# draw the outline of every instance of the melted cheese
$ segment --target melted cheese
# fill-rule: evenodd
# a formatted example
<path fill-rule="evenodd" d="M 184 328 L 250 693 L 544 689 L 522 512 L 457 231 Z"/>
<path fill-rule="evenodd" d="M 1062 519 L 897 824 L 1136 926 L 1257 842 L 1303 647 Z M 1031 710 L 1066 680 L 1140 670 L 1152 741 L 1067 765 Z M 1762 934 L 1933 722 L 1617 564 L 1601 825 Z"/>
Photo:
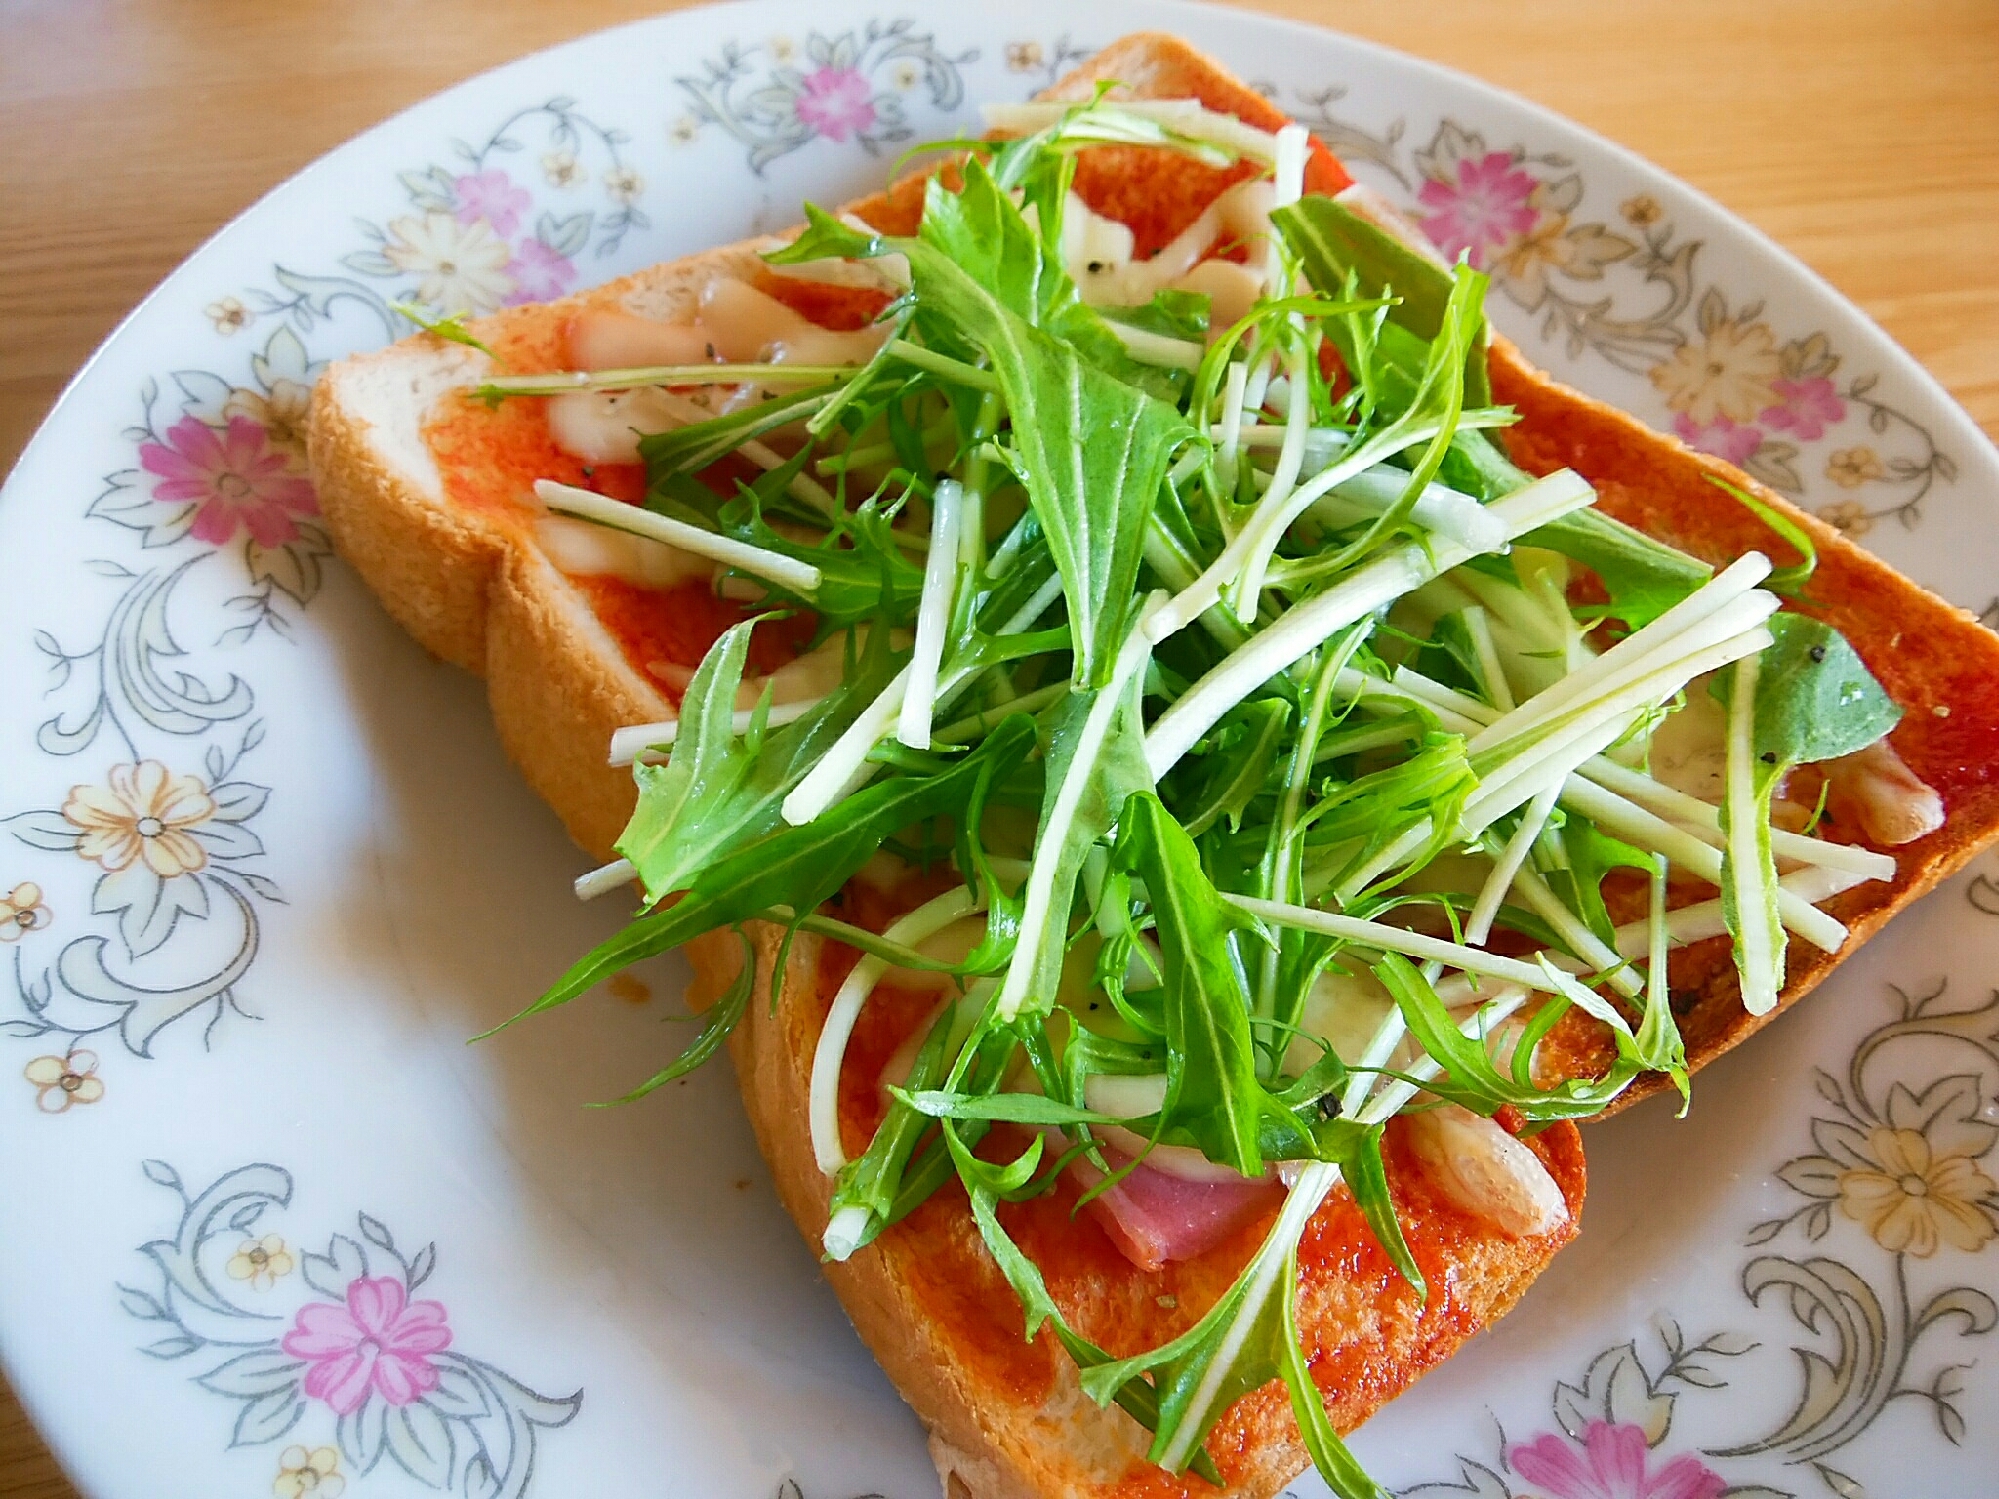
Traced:
<path fill-rule="evenodd" d="M 1715 806 L 1721 804 L 1724 794 L 1727 714 L 1723 706 L 1709 691 L 1710 675 L 1703 675 L 1686 684 L 1684 705 L 1661 720 L 1650 734 L 1647 762 L 1650 775 L 1659 782 Z"/>
<path fill-rule="evenodd" d="M 573 368 L 588 371 L 699 364 L 713 359 L 706 331 L 698 324 L 675 324 L 642 317 L 617 309 L 593 308 L 572 319 L 567 332 L 569 356 Z"/>
<path fill-rule="evenodd" d="M 546 405 L 551 437 L 560 449 L 591 464 L 634 464 L 640 460 L 638 444 L 640 435 L 668 430 L 681 424 L 672 394 L 655 386 L 619 391 L 573 391 L 548 398 Z"/>
<path fill-rule="evenodd" d="M 1253 243 L 1269 238 L 1272 184 L 1254 179 L 1237 184 L 1219 196 L 1204 213 L 1149 260 L 1133 260 L 1134 239 L 1129 227 L 1094 212 L 1073 191 L 1066 200 L 1063 217 L 1062 250 L 1064 262 L 1085 301 L 1093 305 L 1130 306 L 1147 304 L 1160 291 L 1170 289 L 1197 291 L 1217 299 L 1210 330 L 1218 334 L 1244 313 L 1262 286 L 1258 277 L 1243 266 L 1204 260 L 1218 244 Z"/>
<path fill-rule="evenodd" d="M 726 362 L 759 362 L 816 365 L 859 365 L 870 359 L 889 335 L 888 326 L 876 326 L 843 333 L 820 328 L 777 299 L 741 281 L 718 277 L 702 289 L 697 327 L 703 330 L 716 355 Z"/>
<path fill-rule="evenodd" d="M 741 281 L 718 277 L 702 290 L 697 317 L 692 323 L 667 323 L 616 309 L 589 309 L 572 320 L 567 331 L 570 361 L 574 369 L 592 371 L 725 362 L 854 366 L 866 362 L 888 337 L 888 327 L 874 327 L 843 333 L 820 328 L 778 300 Z M 621 391 L 574 391 L 547 399 L 551 435 L 559 448 L 590 463 L 637 463 L 639 435 L 678 427 L 689 419 L 688 399 L 654 386 Z M 753 383 L 735 390 L 734 398 L 754 399 L 761 391 Z"/>
<path fill-rule="evenodd" d="M 1350 1060 L 1361 1056 L 1395 1004 L 1386 990 L 1367 970 L 1358 967 L 1346 974 L 1330 968 L 1322 972 L 1307 995 L 1298 1023 L 1304 1034 L 1292 1038 L 1283 1062 L 1284 1071 L 1300 1075 L 1319 1060 L 1324 1052 L 1311 1038 L 1323 1037 L 1339 1055 Z"/>
<path fill-rule="evenodd" d="M 559 571 L 570 577 L 612 576 L 640 587 L 664 590 L 690 579 L 705 579 L 713 574 L 715 563 L 651 539 L 567 517 L 546 515 L 535 523 L 536 540 Z"/>

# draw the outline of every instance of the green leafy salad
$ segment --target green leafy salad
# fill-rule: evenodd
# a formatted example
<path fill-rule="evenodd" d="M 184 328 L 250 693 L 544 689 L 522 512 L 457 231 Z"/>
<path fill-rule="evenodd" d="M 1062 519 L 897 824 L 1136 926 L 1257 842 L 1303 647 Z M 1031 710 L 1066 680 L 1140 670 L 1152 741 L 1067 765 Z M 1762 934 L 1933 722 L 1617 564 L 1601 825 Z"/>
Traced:
<path fill-rule="evenodd" d="M 633 962 L 753 919 L 842 940 L 864 956 L 835 997 L 813 1064 L 812 1142 L 834 1185 L 826 1255 L 851 1257 L 955 1177 L 1034 1334 L 1051 1326 L 1095 1401 L 1118 1404 L 1153 1433 L 1152 1462 L 1213 1475 L 1203 1442 L 1236 1396 L 1282 1377 L 1320 1473 L 1343 1496 L 1379 1492 L 1341 1445 L 1307 1369 L 1295 1308 L 1300 1236 L 1325 1196 L 1343 1182 L 1402 1275 L 1422 1290 L 1383 1172 L 1382 1129 L 1396 1113 L 1453 1104 L 1526 1130 L 1598 1113 L 1645 1072 L 1688 1083 L 1665 971 L 1668 947 L 1727 931 L 1749 1010 L 1777 1003 L 1789 938 L 1836 951 L 1846 931 L 1815 903 L 1895 869 L 1889 856 L 1772 825 L 1773 798 L 1792 768 L 1865 748 L 1900 715 L 1837 632 L 1778 603 L 1808 585 L 1810 544 L 1780 527 L 1802 561 L 1778 574 L 1755 552 L 1720 571 L 1599 513 L 1582 477 L 1519 471 L 1493 436 L 1515 417 L 1491 401 L 1482 273 L 1433 261 L 1342 201 L 1303 195 L 1304 131 L 1265 134 L 1191 107 L 1114 106 L 1099 100 L 1042 117 L 1030 134 L 967 148 L 956 185 L 930 179 L 917 234 L 893 238 L 819 210 L 772 263 L 869 262 L 898 286 L 878 353 L 863 366 L 714 365 L 495 379 L 491 399 L 574 389 L 762 383 L 764 398 L 645 437 L 642 508 L 545 483 L 549 508 L 700 553 L 762 602 L 707 652 L 672 724 L 640 729 L 639 805 L 596 889 L 642 881 L 642 913 L 563 976 L 531 1009 L 561 1005 Z M 1237 1281 L 1183 1337 L 1116 1359 L 1072 1328 L 995 1209 L 1045 1191 L 1081 1156 L 1100 1192 L 1167 1147 L 1289 1188 L 1282 1209 Z M 1063 254 L 1076 151 L 1106 141 L 1264 169 L 1274 184 L 1268 237 L 1247 247 L 1263 294 L 1233 326 L 1213 326 L 1209 298 L 1170 289 L 1137 306 L 1090 306 Z M 843 1052 L 875 984 L 899 968 L 952 980 L 870 1145 L 851 1160 L 841 1144 L 836 1088 Z M 754 624 L 803 610 L 845 662 L 840 685 L 808 702 L 738 708 Z M 1708 801 L 1648 773 L 1647 742 L 1662 721 L 1702 694 L 1723 730 L 1724 795 Z M 879 933 L 821 910 L 882 849 L 959 880 Z M 1602 1076 L 1539 1076 L 1536 1046 L 1573 1010 L 1600 1026 L 1615 1054 Z M 633 1096 L 701 1065 L 760 995 L 750 960 L 683 1054 Z M 1362 984 L 1381 999 L 1362 1031 L 1324 1026 L 1318 996 Z M 696 476 L 733 454 L 759 476 L 723 497 Z M 1626 904 L 1650 882 L 1649 914 L 1617 926 L 1604 882 L 1620 869 Z M 1668 907 L 1674 872 L 1715 886 L 1720 898 Z M 969 922 L 977 937 L 940 956 L 934 936 Z M 1143 1142 L 1139 1156 L 1105 1151 L 1105 1130 Z"/>

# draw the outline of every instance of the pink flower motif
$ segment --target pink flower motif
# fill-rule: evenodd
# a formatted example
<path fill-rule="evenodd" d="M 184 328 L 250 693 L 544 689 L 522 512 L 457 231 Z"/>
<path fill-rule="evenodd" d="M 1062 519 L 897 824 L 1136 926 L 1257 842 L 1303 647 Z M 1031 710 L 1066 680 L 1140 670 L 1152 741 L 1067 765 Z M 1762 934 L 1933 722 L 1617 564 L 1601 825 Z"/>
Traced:
<path fill-rule="evenodd" d="M 295 1326 L 281 1341 L 284 1352 L 310 1362 L 303 1384 L 307 1396 L 324 1401 L 336 1414 L 346 1415 L 360 1408 L 373 1390 L 392 1406 L 408 1405 L 439 1385 L 439 1374 L 427 1355 L 443 1350 L 452 1342 L 443 1304 L 429 1299 L 408 1304 L 404 1285 L 394 1277 L 362 1278 L 348 1284 L 345 1305 L 313 1301 L 300 1309 Z"/>
<path fill-rule="evenodd" d="M 147 442 L 139 450 L 141 466 L 160 480 L 153 487 L 154 498 L 164 503 L 199 505 L 190 530 L 200 540 L 217 545 L 228 543 L 243 526 L 259 545 L 270 550 L 298 539 L 297 517 L 316 514 L 317 506 L 311 483 L 293 472 L 289 457 L 269 446 L 265 429 L 247 417 L 232 416 L 221 433 L 192 417 L 185 417 L 168 430 L 165 443 Z"/>
<path fill-rule="evenodd" d="M 875 123 L 877 116 L 872 100 L 872 90 L 865 76 L 854 68 L 822 67 L 802 79 L 802 92 L 794 105 L 798 119 L 818 133 L 837 142 L 844 142 L 850 132 L 863 133 Z"/>
<path fill-rule="evenodd" d="M 1762 445 L 1764 438 L 1762 430 L 1755 426 L 1739 425 L 1725 416 L 1718 416 L 1714 422 L 1705 426 L 1697 424 L 1684 412 L 1675 417 L 1674 430 L 1681 439 L 1698 451 L 1720 457 L 1738 467 L 1745 466 Z"/>
<path fill-rule="evenodd" d="M 1484 266 L 1492 254 L 1534 229 L 1539 214 L 1529 201 L 1537 186 L 1535 179 L 1516 165 L 1510 155 L 1495 151 L 1480 158 L 1459 160 L 1455 185 L 1428 178 L 1419 192 L 1424 230 L 1448 259 L 1467 252 L 1473 266 Z"/>
<path fill-rule="evenodd" d="M 1637 1425 L 1592 1421 L 1584 1432 L 1581 1450 L 1570 1439 L 1551 1433 L 1512 1448 L 1507 1458 L 1518 1475 L 1553 1499 L 1717 1499 L 1728 1488 L 1724 1479 L 1690 1454 L 1674 1457 L 1655 1472 L 1651 1471 L 1645 1431 Z"/>
<path fill-rule="evenodd" d="M 1803 441 L 1817 440 L 1829 426 L 1836 425 L 1844 419 L 1846 409 L 1830 378 L 1819 377 L 1801 381 L 1779 379 L 1772 382 L 1772 388 L 1780 402 L 1762 411 L 1759 420 L 1765 425 L 1794 433 Z"/>
<path fill-rule="evenodd" d="M 515 288 L 504 305 L 516 305 L 553 299 L 566 293 L 576 280 L 577 272 L 572 261 L 558 254 L 537 238 L 529 237 L 514 249 L 508 272 L 514 278 Z"/>
<path fill-rule="evenodd" d="M 454 184 L 458 202 L 456 217 L 460 224 L 469 225 L 483 219 L 499 236 L 511 235 L 520 222 L 521 216 L 533 203 L 529 192 L 514 185 L 504 170 L 496 170 L 458 177 Z"/>

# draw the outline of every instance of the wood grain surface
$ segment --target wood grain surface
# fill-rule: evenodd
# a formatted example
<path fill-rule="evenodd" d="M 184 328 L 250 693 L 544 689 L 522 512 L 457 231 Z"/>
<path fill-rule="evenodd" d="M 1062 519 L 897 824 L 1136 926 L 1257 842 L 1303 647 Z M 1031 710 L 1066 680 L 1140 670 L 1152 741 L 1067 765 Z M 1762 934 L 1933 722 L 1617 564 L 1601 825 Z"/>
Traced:
<path fill-rule="evenodd" d="M 1988 0 L 1532 0 L 1502 8 L 1463 0 L 1268 0 L 1255 8 L 1319 22 L 1454 66 L 1558 110 L 1693 183 L 1800 255 L 1929 367 L 1991 436 L 1999 431 L 1999 6 Z M 256 198 L 341 141 L 399 109 L 482 69 L 583 32 L 672 7 L 655 0 L 135 0 L 0 0 L 0 383 L 0 471 L 11 464 L 70 377 L 126 311 L 189 253 Z M 75 1499 L 11 1392 L 0 1386 L 0 1499 Z M 191 1492 L 167 1474 L 161 1493 Z"/>

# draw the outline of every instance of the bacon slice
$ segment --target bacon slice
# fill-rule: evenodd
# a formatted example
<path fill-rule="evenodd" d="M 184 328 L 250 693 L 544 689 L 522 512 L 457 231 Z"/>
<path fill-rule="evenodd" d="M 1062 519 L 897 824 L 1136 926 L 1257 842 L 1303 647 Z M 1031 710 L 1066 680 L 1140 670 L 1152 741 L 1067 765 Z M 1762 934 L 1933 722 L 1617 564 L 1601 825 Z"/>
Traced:
<path fill-rule="evenodd" d="M 1169 1262 L 1193 1259 L 1227 1239 L 1246 1223 L 1277 1208 L 1282 1198 L 1281 1188 L 1272 1180 L 1194 1181 L 1140 1163 L 1118 1183 L 1090 1200 L 1085 1206 L 1124 1256 L 1142 1271 L 1157 1271 Z M 1086 1191 L 1103 1179 L 1103 1173 L 1081 1157 L 1069 1169 Z M 1104 1155 L 1114 1168 L 1121 1168 L 1129 1159 L 1106 1147 Z"/>

